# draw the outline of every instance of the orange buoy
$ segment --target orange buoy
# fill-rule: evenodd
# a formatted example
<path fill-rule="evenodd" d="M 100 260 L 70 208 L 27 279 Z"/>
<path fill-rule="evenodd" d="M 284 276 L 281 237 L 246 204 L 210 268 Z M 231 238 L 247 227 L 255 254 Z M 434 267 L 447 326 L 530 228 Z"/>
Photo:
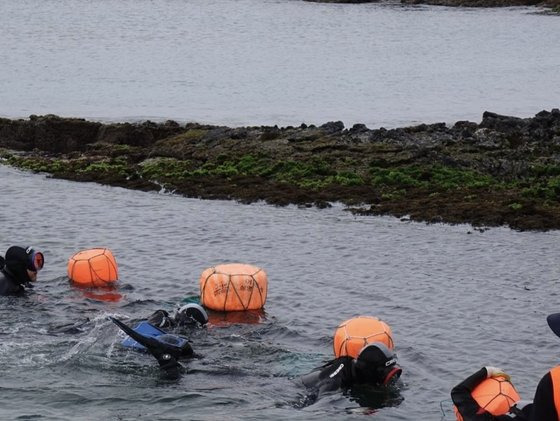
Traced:
<path fill-rule="evenodd" d="M 355 358 L 358 356 L 360 350 L 366 345 L 372 342 L 380 342 L 386 345 L 390 350 L 394 349 L 394 345 L 391 328 L 384 322 L 375 317 L 367 316 L 361 316 L 344 321 L 339 325 L 335 331 L 333 345 L 335 357 L 348 356 Z"/>
<path fill-rule="evenodd" d="M 480 407 L 484 409 L 491 414 L 495 416 L 504 415 L 508 413 L 511 407 L 521 399 L 513 384 L 504 377 L 492 377 L 484 380 L 474 388 L 471 394 Z M 454 405 L 455 414 L 458 421 L 463 421 L 463 418 Z"/>
<path fill-rule="evenodd" d="M 263 308 L 266 301 L 268 284 L 266 272 L 262 269 L 248 264 L 234 263 L 236 264 L 224 264 L 209 268 L 203 271 L 200 278 L 200 288 L 201 302 L 204 306 L 217 311 L 231 311 L 254 310 Z"/>
<path fill-rule="evenodd" d="M 111 251 L 105 248 L 96 248 L 78 252 L 69 258 L 67 269 L 68 276 L 72 282 L 80 286 L 91 287 L 106 286 L 115 282 L 118 280 L 118 269 L 116 261 Z"/>

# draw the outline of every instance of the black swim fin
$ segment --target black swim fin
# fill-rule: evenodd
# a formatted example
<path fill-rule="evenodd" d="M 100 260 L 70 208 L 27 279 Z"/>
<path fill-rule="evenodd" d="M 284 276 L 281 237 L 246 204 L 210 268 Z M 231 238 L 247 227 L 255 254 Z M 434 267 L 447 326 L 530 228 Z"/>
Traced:
<path fill-rule="evenodd" d="M 184 367 L 177 361 L 177 356 L 163 343 L 151 337 L 140 334 L 116 318 L 109 317 L 118 327 L 133 339 L 145 347 L 157 360 L 161 369 L 165 370 L 168 375 L 173 378 L 178 378 L 180 370 Z"/>

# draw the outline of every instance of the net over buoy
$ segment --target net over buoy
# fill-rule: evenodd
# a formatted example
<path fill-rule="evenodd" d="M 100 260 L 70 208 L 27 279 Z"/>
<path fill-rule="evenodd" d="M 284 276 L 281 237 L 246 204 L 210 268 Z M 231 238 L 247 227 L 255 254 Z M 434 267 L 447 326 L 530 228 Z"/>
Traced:
<path fill-rule="evenodd" d="M 224 264 L 206 269 L 201 275 L 200 280 L 200 285 L 201 303 L 210 309 L 218 311 L 231 311 L 254 310 L 263 308 L 266 302 L 268 282 L 266 273 L 263 269 L 247 264 Z"/>
<path fill-rule="evenodd" d="M 356 358 L 360 350 L 366 345 L 372 342 L 380 342 L 386 345 L 389 349 L 394 350 L 394 345 L 391 328 L 384 322 L 375 317 L 367 316 L 360 316 L 345 321 L 339 325 L 335 331 L 333 343 L 334 352 L 336 358 L 343 356 L 349 356 Z"/>
<path fill-rule="evenodd" d="M 504 377 L 492 377 L 484 380 L 474 388 L 471 394 L 480 407 L 484 409 L 491 414 L 495 416 L 504 415 L 508 413 L 510 408 L 521 399 L 513 384 Z M 455 414 L 458 421 L 463 421 L 463 418 L 454 405 Z"/>
<path fill-rule="evenodd" d="M 91 287 L 106 286 L 115 282 L 118 280 L 118 269 L 116 261 L 111 251 L 105 248 L 96 248 L 82 251 L 75 254 L 69 259 L 67 268 L 68 276 L 72 282 L 80 286 Z"/>

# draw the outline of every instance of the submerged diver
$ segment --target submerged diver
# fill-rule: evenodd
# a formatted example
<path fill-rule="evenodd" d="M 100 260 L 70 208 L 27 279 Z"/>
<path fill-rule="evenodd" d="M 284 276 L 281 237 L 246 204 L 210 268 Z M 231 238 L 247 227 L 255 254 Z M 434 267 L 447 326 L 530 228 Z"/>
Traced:
<path fill-rule="evenodd" d="M 487 367 L 480 370 L 472 375 L 454 388 L 451 392 L 452 399 L 464 421 L 508 420 L 545 421 L 558 421 L 560 417 L 560 365 L 553 368 L 542 377 L 538 384 L 532 403 L 528 403 L 521 410 L 514 405 L 509 414 L 498 416 L 493 416 L 480 407 L 471 395 L 472 390 L 487 377 L 499 376 L 498 369 Z M 553 332 L 560 337 L 560 312 L 547 316 L 547 323 Z"/>
<path fill-rule="evenodd" d="M 308 388 L 313 390 L 313 394 L 310 396 L 311 400 L 315 400 L 325 393 L 352 388 L 356 385 L 369 385 L 379 387 L 388 386 L 400 377 L 402 370 L 397 364 L 397 355 L 382 342 L 372 342 L 362 348 L 356 358 L 349 356 L 342 356 L 329 362 L 301 378 L 304 385 Z"/>
<path fill-rule="evenodd" d="M 6 252 L 4 258 L 0 257 L 0 296 L 9 295 L 20 295 L 24 293 L 25 287 L 29 288 L 33 288 L 32 282 L 37 282 L 37 272 L 43 268 L 44 262 L 44 257 L 42 253 L 36 251 L 30 247 L 25 248 L 17 246 L 11 246 Z"/>
<path fill-rule="evenodd" d="M 170 378 L 177 378 L 184 367 L 178 361 L 182 359 L 195 357 L 195 354 L 187 338 L 162 330 L 162 328 L 173 329 L 181 329 L 187 327 L 204 326 L 208 321 L 208 316 L 203 307 L 197 304 L 192 303 L 182 306 L 172 318 L 166 310 L 158 310 L 151 314 L 144 323 L 140 323 L 134 330 L 116 318 L 109 318 L 136 343 L 133 348 L 139 349 L 138 344 L 156 358 L 161 368 Z"/>

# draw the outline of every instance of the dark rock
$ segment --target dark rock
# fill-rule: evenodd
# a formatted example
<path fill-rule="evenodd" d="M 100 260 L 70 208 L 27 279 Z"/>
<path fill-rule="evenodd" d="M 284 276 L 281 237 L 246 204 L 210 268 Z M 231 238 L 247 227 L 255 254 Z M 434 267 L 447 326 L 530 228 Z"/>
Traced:
<path fill-rule="evenodd" d="M 523 127 L 525 123 L 523 119 L 515 117 L 505 116 L 493 113 L 487 111 L 483 113 L 483 119 L 479 127 L 486 128 L 496 130 L 504 132 L 509 132 L 519 130 Z"/>
<path fill-rule="evenodd" d="M 543 0 L 401 0 L 401 3 L 406 4 L 424 4 L 454 7 L 500 7 L 523 6 L 531 6 L 541 4 Z"/>
<path fill-rule="evenodd" d="M 449 127 L 445 123 L 427 124 L 389 130 L 383 128 L 371 130 L 361 123 L 346 131 L 342 122 L 329 122 L 319 127 L 303 124 L 298 127 L 243 127 L 235 128 L 188 123 L 183 127 L 174 121 L 106 124 L 52 116 L 32 116 L 27 120 L 0 119 L 0 156 L 4 157 L 3 162 L 40 171 L 52 172 L 54 176 L 80 181 L 92 181 L 142 190 L 165 189 L 191 197 L 233 199 L 246 203 L 262 200 L 272 204 L 325 207 L 332 202 L 343 202 L 361 214 L 410 216 L 410 220 L 455 223 L 469 222 L 475 225 L 508 225 L 516 229 L 560 229 L 560 190 L 557 186 L 560 173 L 560 110 L 540 111 L 532 118 L 520 118 L 485 112 L 480 124 L 462 120 Z"/>
<path fill-rule="evenodd" d="M 339 132 L 343 130 L 344 130 L 344 125 L 342 121 L 337 121 L 335 122 L 328 122 L 320 126 L 320 127 L 326 134 L 330 134 Z"/>
<path fill-rule="evenodd" d="M 368 132 L 369 130 L 365 124 L 354 124 L 352 128 L 350 129 L 350 133 L 361 133 Z"/>
<path fill-rule="evenodd" d="M 52 115 L 41 116 L 33 116 L 28 120 L 16 120 L 0 119 L 0 146 L 13 149 L 29 151 L 35 149 L 57 153 L 66 153 L 75 150 L 85 150 L 87 145 L 96 141 L 98 130 L 102 127 L 101 123 L 89 122 L 82 119 L 65 119 Z"/>

